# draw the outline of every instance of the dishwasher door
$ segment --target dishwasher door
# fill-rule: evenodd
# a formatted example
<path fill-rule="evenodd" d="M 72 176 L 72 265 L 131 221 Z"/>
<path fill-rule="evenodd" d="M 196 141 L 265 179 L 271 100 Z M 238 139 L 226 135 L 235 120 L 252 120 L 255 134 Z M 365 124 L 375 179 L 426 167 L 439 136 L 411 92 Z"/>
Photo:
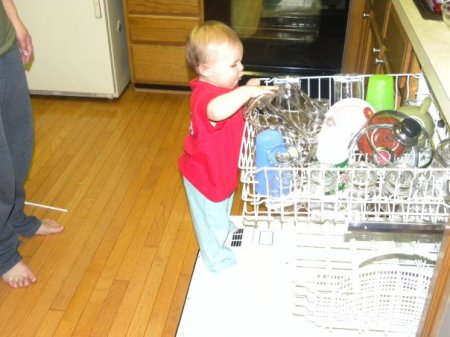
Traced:
<path fill-rule="evenodd" d="M 227 245 L 235 251 L 238 263 L 219 274 L 209 273 L 198 256 L 176 337 L 297 337 L 301 335 L 311 337 L 338 336 L 415 336 L 426 298 L 436 256 L 439 249 L 440 236 L 426 234 L 354 233 L 346 231 L 345 225 L 296 223 L 295 221 L 281 223 L 260 221 L 257 227 L 242 227 L 242 217 L 233 217 L 234 221 L 239 229 L 229 237 Z"/>

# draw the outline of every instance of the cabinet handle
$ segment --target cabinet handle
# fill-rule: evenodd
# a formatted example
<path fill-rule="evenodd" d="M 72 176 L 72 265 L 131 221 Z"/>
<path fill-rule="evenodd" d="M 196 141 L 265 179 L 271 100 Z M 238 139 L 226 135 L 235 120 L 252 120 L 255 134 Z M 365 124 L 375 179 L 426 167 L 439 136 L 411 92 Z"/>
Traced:
<path fill-rule="evenodd" d="M 386 62 L 382 59 L 375 58 L 375 64 L 382 64 Z"/>
<path fill-rule="evenodd" d="M 369 13 L 365 12 L 362 14 L 362 18 L 364 19 L 369 18 L 370 14 L 369 16 Z"/>
<path fill-rule="evenodd" d="M 372 50 L 373 54 L 379 53 L 380 51 L 380 49 L 379 48 L 375 48 L 375 46 Z"/>

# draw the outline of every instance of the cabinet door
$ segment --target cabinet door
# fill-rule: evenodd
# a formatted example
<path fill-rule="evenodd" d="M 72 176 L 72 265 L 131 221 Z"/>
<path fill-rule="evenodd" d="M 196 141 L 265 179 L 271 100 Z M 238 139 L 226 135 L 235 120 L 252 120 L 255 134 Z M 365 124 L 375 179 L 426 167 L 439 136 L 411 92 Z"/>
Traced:
<path fill-rule="evenodd" d="M 409 99 L 415 99 L 419 84 L 419 80 L 417 79 L 411 78 L 408 82 L 404 81 L 400 81 L 399 86 L 401 98 L 401 104 L 405 104 L 405 101 Z M 408 63 L 408 67 L 406 68 L 405 73 L 409 73 L 414 74 L 421 72 L 421 67 L 417 57 L 412 50 L 411 53 L 408 57 L 408 61 L 405 63 Z"/>
<path fill-rule="evenodd" d="M 350 2 L 348 19 L 342 67 L 342 73 L 356 73 L 360 72 L 361 65 L 363 61 L 362 55 L 365 44 L 365 41 L 367 33 L 369 17 L 369 1 L 351 0 Z"/>
<path fill-rule="evenodd" d="M 384 48 L 381 43 L 381 39 L 374 23 L 373 17 L 370 17 L 364 45 L 364 48 L 362 52 L 362 61 L 359 68 L 360 73 L 368 74 L 381 73 L 381 65 L 385 63 L 384 56 Z"/>
<path fill-rule="evenodd" d="M 389 63 L 392 69 L 390 70 L 394 73 L 404 73 L 408 70 L 409 62 L 408 57 L 411 55 L 412 47 L 403 28 L 399 18 L 393 7 L 392 6 L 387 19 L 387 27 L 384 42 L 386 49 L 386 56 L 389 60 Z"/>
<path fill-rule="evenodd" d="M 373 21 L 378 30 L 381 34 L 382 37 L 386 36 L 384 34 L 386 30 L 385 19 L 391 5 L 391 0 L 370 0 L 370 3 L 371 15 L 374 21 Z"/>

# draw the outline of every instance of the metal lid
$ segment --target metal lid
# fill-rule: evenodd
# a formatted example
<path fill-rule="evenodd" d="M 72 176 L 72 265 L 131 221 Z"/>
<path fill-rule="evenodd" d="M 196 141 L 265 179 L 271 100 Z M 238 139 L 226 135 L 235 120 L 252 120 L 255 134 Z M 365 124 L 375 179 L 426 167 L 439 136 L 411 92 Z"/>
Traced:
<path fill-rule="evenodd" d="M 409 147 L 414 146 L 417 144 L 419 137 L 422 131 L 421 125 L 414 119 L 409 117 L 404 119 L 399 123 L 394 125 L 392 131 L 394 136 L 398 142 L 404 145 Z"/>

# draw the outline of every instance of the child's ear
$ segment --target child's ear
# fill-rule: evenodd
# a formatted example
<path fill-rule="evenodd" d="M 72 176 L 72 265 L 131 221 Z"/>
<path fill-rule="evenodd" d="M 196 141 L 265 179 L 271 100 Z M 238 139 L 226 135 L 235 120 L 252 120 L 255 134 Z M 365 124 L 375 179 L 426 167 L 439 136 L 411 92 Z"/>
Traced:
<path fill-rule="evenodd" d="M 199 71 L 200 75 L 207 77 L 211 76 L 212 73 L 208 66 L 206 64 L 202 64 L 200 65 L 199 66 Z"/>

